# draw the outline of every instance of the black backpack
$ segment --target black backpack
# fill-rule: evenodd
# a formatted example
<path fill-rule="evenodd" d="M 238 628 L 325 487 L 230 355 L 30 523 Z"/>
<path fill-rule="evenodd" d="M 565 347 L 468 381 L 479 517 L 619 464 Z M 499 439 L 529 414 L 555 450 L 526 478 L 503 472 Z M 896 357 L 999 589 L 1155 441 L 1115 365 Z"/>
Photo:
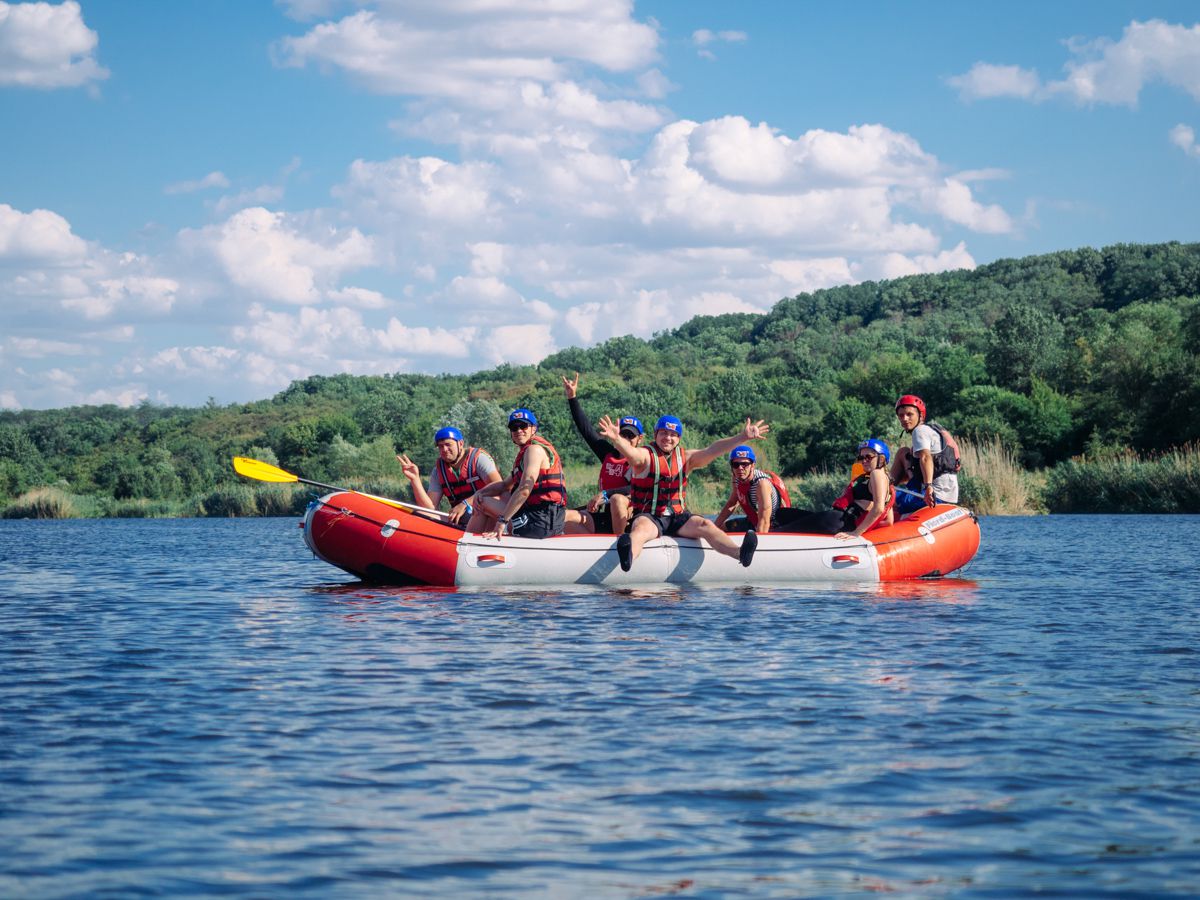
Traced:
<path fill-rule="evenodd" d="M 933 454 L 934 478 L 944 474 L 957 474 L 961 468 L 961 458 L 959 449 L 953 437 L 945 428 L 934 422 L 924 423 L 936 431 L 942 442 L 942 448 L 938 453 Z"/>

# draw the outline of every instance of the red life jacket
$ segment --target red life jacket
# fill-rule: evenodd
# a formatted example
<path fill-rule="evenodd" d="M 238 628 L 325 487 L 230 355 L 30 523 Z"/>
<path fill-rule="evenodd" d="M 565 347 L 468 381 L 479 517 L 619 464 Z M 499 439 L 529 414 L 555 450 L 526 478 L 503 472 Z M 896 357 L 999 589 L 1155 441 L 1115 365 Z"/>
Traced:
<path fill-rule="evenodd" d="M 866 517 L 868 509 L 859 506 L 855 501 L 862 500 L 872 502 L 869 473 L 860 476 L 849 484 L 841 496 L 831 503 L 834 509 L 847 510 L 853 506 L 857 511 L 854 518 L 854 528 Z M 889 480 L 888 495 L 883 512 L 868 531 L 886 525 L 887 512 L 894 507 L 896 493 L 893 486 Z"/>
<path fill-rule="evenodd" d="M 750 501 L 750 487 L 763 481 L 768 482 L 771 488 L 778 497 L 778 503 L 772 502 L 770 506 L 772 514 L 776 509 L 790 507 L 790 499 L 787 490 L 779 476 L 772 471 L 768 471 L 755 469 L 751 477 L 745 480 L 735 479 L 733 483 L 736 494 L 736 499 L 749 520 L 751 527 L 757 527 L 759 519 L 758 512 Z M 759 497 L 760 503 L 763 498 Z"/>
<path fill-rule="evenodd" d="M 628 488 L 630 483 L 629 476 L 630 465 L 624 457 L 618 454 L 610 454 L 603 459 L 598 480 L 598 490 L 603 491 L 610 491 Z"/>
<path fill-rule="evenodd" d="M 528 449 L 536 443 L 546 450 L 550 460 L 550 467 L 541 469 L 528 498 L 522 508 L 546 504 L 566 506 L 567 498 L 561 462 L 557 451 L 550 442 L 535 434 L 528 443 L 520 448 L 515 459 L 511 477 L 510 490 L 515 490 L 522 477 L 524 457 Z"/>
<path fill-rule="evenodd" d="M 447 465 L 440 456 L 437 463 L 437 471 L 443 494 L 449 500 L 451 508 L 471 496 L 485 484 L 485 478 L 478 472 L 478 459 L 481 452 L 478 448 L 470 447 L 454 466 Z"/>
<path fill-rule="evenodd" d="M 631 506 L 634 513 L 651 513 L 655 515 L 663 515 L 669 511 L 678 513 L 684 510 L 687 477 L 685 453 L 679 445 L 669 454 L 665 453 L 654 442 L 647 446 L 651 456 L 651 463 L 646 473 L 640 477 L 634 473 L 631 484 Z"/>

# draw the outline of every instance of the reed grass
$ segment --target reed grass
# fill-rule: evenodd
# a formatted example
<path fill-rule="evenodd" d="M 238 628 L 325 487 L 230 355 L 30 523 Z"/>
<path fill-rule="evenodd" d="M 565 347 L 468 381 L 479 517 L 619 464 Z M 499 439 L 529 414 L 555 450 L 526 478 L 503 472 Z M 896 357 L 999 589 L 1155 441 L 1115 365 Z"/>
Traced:
<path fill-rule="evenodd" d="M 1040 487 L 1044 477 L 1021 468 L 1014 453 L 995 438 L 976 444 L 959 440 L 962 469 L 958 475 L 960 491 L 959 503 L 981 515 L 1027 515 L 1044 512 Z"/>
<path fill-rule="evenodd" d="M 56 487 L 39 487 L 23 493 L 14 499 L 0 514 L 4 519 L 61 519 L 82 517 L 73 496 Z"/>
<path fill-rule="evenodd" d="M 1190 444 L 1153 458 L 1144 458 L 1128 450 L 1107 453 L 1091 457 L 1081 456 L 1059 464 L 1048 473 L 1044 494 L 1046 504 L 1051 512 L 1096 513 L 1200 513 L 1200 445 Z"/>

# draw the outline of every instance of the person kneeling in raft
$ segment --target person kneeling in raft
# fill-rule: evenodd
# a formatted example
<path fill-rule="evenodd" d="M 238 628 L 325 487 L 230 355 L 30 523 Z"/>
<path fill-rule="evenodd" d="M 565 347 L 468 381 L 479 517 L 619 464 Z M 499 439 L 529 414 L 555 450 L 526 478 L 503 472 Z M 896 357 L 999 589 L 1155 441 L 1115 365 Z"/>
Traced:
<path fill-rule="evenodd" d="M 753 424 L 748 417 L 743 431 L 732 437 L 716 441 L 704 449 L 686 451 L 680 446 L 683 430 L 682 422 L 674 416 L 663 416 L 656 422 L 653 442 L 643 447 L 635 447 L 621 435 L 618 424 L 606 415 L 599 423 L 599 431 L 629 462 L 633 471 L 631 486 L 631 509 L 633 516 L 628 533 L 620 535 L 615 545 L 622 570 L 628 572 L 647 541 L 662 535 L 704 539 L 715 551 L 739 560 L 743 566 L 750 566 L 758 541 L 757 535 L 753 529 L 748 530 L 740 546 L 711 521 L 686 509 L 686 485 L 689 472 L 707 465 L 745 441 L 760 439 L 768 433 L 769 427 L 763 420 Z"/>

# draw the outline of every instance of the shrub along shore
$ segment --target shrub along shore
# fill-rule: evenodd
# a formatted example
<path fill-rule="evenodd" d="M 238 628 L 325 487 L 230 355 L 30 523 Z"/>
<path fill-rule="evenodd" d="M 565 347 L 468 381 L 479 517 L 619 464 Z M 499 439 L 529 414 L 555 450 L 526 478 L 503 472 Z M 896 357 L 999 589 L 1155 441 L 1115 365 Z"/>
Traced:
<path fill-rule="evenodd" d="M 964 471 L 960 474 L 960 503 L 981 515 L 1025 515 L 1048 513 L 1200 513 L 1200 448 L 1189 446 L 1150 459 L 1127 452 L 1094 458 L 1082 457 L 1066 461 L 1048 470 L 1029 472 L 1018 466 L 1014 454 L 995 441 L 981 445 L 961 444 Z M 25 492 L 0 510 L 0 518 L 12 519 L 300 516 L 321 491 L 304 485 L 243 483 L 226 486 L 186 500 L 113 499 L 109 497 L 72 494 L 58 487 L 41 487 Z M 847 475 L 814 471 L 805 476 L 784 478 L 795 508 L 824 509 L 844 490 Z M 689 481 L 689 507 L 706 514 L 716 514 L 728 496 L 730 482 L 717 480 L 721 461 Z M 595 490 L 595 467 L 567 465 L 565 474 L 572 505 L 583 505 Z M 348 479 L 342 487 L 411 501 L 411 493 L 405 480 L 384 478 L 367 481 Z"/>

